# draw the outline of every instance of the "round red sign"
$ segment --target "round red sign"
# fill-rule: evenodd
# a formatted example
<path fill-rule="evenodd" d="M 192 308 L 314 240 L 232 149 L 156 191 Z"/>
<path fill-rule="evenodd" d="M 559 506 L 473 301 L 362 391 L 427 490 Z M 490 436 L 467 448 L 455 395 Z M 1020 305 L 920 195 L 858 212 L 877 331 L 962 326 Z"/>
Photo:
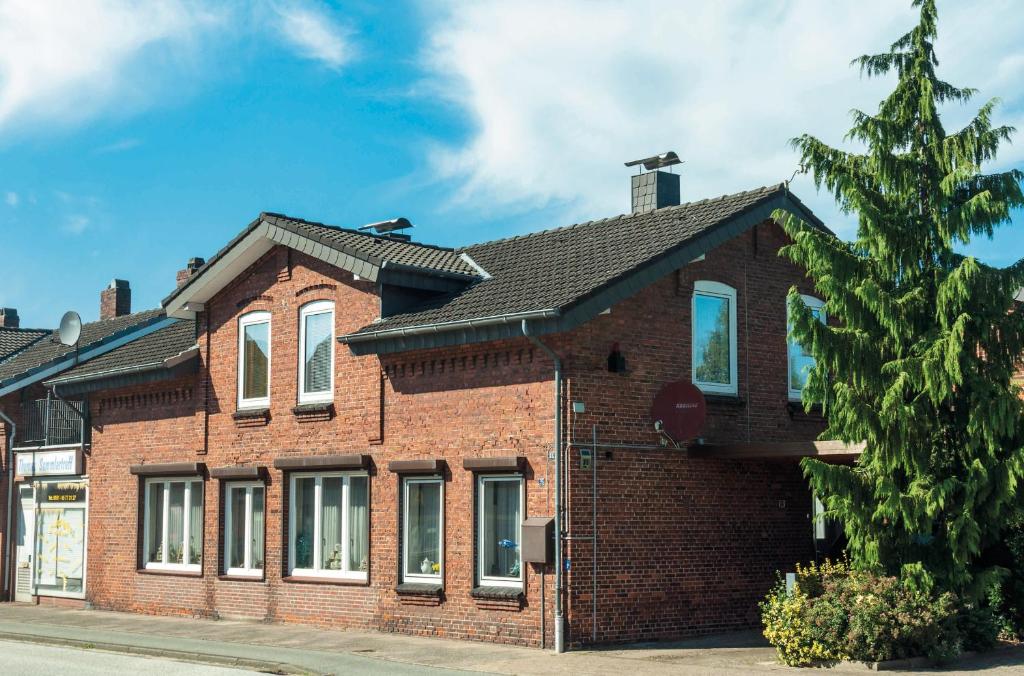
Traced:
<path fill-rule="evenodd" d="M 706 418 L 706 406 L 703 393 L 690 382 L 678 381 L 665 385 L 656 396 L 651 411 L 651 416 L 656 428 L 662 430 L 670 436 L 672 440 L 680 444 L 685 443 L 697 437 L 703 426 Z"/>

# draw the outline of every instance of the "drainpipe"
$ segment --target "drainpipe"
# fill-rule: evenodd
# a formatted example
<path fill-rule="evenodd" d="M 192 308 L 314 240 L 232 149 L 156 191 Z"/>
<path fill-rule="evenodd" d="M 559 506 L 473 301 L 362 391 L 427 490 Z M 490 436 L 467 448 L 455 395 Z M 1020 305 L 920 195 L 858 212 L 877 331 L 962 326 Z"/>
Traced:
<path fill-rule="evenodd" d="M 554 530 L 555 540 L 555 653 L 565 653 L 565 642 L 563 604 L 563 585 L 562 576 L 563 572 L 562 551 L 562 449 L 562 360 L 552 349 L 530 333 L 528 321 L 524 318 L 521 324 L 522 334 L 552 358 L 554 366 L 555 405 L 554 409 L 555 439 L 555 526 Z"/>
<path fill-rule="evenodd" d="M 14 502 L 13 495 L 14 463 L 13 448 L 16 432 L 16 423 L 0 409 L 0 417 L 10 429 L 7 447 L 8 487 L 6 522 L 6 527 L 3 535 L 4 539 L 4 559 L 2 567 L 3 575 L 3 590 L 6 598 L 11 601 L 9 585 L 13 555 L 11 531 L 12 523 L 12 513 Z"/>

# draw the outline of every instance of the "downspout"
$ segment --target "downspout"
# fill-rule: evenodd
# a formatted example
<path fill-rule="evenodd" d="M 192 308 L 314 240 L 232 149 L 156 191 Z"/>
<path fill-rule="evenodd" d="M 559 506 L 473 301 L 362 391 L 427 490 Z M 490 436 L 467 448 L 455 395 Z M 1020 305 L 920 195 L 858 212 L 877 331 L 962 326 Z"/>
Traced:
<path fill-rule="evenodd" d="M 14 489 L 13 485 L 14 475 L 14 463 L 13 448 L 17 424 L 0 409 L 0 417 L 10 429 L 7 448 L 8 486 L 6 525 L 4 533 L 4 559 L 2 567 L 3 575 L 3 589 L 6 600 L 11 600 L 9 593 L 10 576 L 12 571 L 11 566 L 13 555 L 12 543 L 14 538 L 11 537 L 12 517 Z"/>
<path fill-rule="evenodd" d="M 563 387 L 562 360 L 551 348 L 530 333 L 528 321 L 524 318 L 521 323 L 522 334 L 538 347 L 550 356 L 554 364 L 554 380 L 555 398 L 554 407 L 555 487 L 555 525 L 554 529 L 555 543 L 555 653 L 565 653 L 565 644 L 563 602 L 562 524 L 562 391 Z"/>

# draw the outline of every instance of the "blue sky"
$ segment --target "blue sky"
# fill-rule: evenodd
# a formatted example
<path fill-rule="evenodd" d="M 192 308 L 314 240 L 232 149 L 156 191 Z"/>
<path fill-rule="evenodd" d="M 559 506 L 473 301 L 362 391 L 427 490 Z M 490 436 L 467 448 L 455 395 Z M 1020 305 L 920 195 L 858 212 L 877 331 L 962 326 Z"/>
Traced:
<path fill-rule="evenodd" d="M 683 199 L 697 199 L 787 180 L 797 165 L 786 139 L 806 130 L 839 144 L 853 106 L 873 110 L 887 83 L 861 80 L 846 64 L 858 53 L 880 50 L 913 23 L 909 2 L 874 0 L 858 3 L 795 0 L 698 3 L 647 1 L 388 2 L 155 2 L 0 0 L 0 306 L 17 307 L 26 326 L 53 326 L 65 309 L 76 309 L 88 320 L 98 316 L 98 292 L 114 277 L 131 280 L 135 310 L 154 306 L 173 288 L 174 273 L 192 256 L 210 256 L 264 209 L 349 227 L 402 215 L 415 222 L 417 240 L 454 246 L 628 211 L 628 175 L 621 162 L 673 148 L 683 157 Z M 1024 128 L 1024 15 L 1012 1 L 940 3 L 942 76 L 1005 99 L 997 120 Z M 1024 240 L 1015 226 L 970 249 L 985 261 L 1004 266 L 1020 257 Z M 843 234 L 853 229 L 804 178 L 795 180 L 794 191 Z M 992 167 L 1024 166 L 1024 138 Z M 949 127 L 968 118 L 968 111 L 948 111 Z"/>

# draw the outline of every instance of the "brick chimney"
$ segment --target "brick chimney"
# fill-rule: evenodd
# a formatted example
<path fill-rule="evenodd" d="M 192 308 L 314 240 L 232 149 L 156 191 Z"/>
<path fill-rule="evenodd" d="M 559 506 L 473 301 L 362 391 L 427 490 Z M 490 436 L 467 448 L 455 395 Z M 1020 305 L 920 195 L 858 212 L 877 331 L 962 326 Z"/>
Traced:
<path fill-rule="evenodd" d="M 200 257 L 192 257 L 188 262 L 185 268 L 177 272 L 176 277 L 176 284 L 179 288 L 189 280 L 195 273 L 195 272 L 205 264 L 205 260 Z"/>
<path fill-rule="evenodd" d="M 113 279 L 107 288 L 102 291 L 100 297 L 100 321 L 131 314 L 131 291 L 128 280 Z"/>
<path fill-rule="evenodd" d="M 20 324 L 20 319 L 17 310 L 13 308 L 0 308 L 0 327 L 5 328 L 19 328 Z"/>

